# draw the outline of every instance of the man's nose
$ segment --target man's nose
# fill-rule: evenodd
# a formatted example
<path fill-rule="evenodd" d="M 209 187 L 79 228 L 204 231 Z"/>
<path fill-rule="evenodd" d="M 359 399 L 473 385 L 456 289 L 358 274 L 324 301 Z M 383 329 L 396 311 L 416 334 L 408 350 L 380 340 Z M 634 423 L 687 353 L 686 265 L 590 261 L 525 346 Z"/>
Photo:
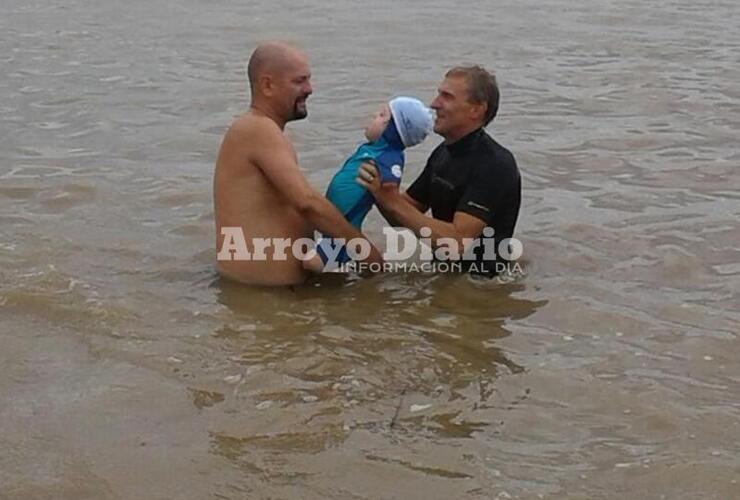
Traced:
<path fill-rule="evenodd" d="M 309 82 L 306 83 L 306 87 L 303 92 L 309 95 L 313 93 L 313 89 L 311 83 Z"/>
<path fill-rule="evenodd" d="M 439 101 L 439 96 L 436 96 L 432 101 L 430 105 L 430 108 L 436 110 L 440 108 Z"/>

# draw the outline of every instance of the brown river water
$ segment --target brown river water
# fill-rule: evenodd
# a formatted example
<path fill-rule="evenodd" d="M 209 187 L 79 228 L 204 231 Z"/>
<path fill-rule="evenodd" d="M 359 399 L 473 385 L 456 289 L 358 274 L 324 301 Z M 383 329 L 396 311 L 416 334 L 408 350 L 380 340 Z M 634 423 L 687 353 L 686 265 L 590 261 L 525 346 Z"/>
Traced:
<path fill-rule="evenodd" d="M 740 193 L 740 7 L 734 2 L 559 0 L 477 3 L 467 9 L 449 2 L 162 1 L 2 1 L 0 33 L 0 499 L 638 499 L 740 499 Z M 212 168 L 225 127 L 249 105 L 244 64 L 257 41 L 282 37 L 300 44 L 311 57 L 314 88 L 307 119 L 287 127 L 309 181 L 320 191 L 360 140 L 362 123 L 378 104 L 399 92 L 431 100 L 446 68 L 459 62 L 477 62 L 497 71 L 502 91 L 501 112 L 488 131 L 515 153 L 523 174 L 523 204 L 517 235 L 524 245 L 523 274 L 509 282 L 483 282 L 448 274 L 397 273 L 368 279 L 329 277 L 291 291 L 240 287 L 218 280 L 213 268 Z M 416 177 L 438 136 L 409 151 L 405 183 Z M 381 242 L 382 220 L 375 212 L 365 225 L 370 237 Z"/>

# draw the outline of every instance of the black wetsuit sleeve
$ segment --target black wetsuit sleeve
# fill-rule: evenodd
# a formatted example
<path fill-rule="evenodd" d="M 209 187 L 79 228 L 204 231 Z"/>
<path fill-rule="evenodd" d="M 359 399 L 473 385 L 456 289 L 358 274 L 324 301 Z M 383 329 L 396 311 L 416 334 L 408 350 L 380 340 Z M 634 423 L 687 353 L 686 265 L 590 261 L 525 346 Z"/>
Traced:
<path fill-rule="evenodd" d="M 495 213 L 507 194 L 516 187 L 513 179 L 506 175 L 501 175 L 495 164 L 489 163 L 479 166 L 468 185 L 456 208 L 457 211 L 466 213 L 482 220 L 489 226 L 493 227 Z"/>
<path fill-rule="evenodd" d="M 431 173 L 432 167 L 429 160 L 424 169 L 417 179 L 412 184 L 406 191 L 408 195 L 425 206 L 429 206 L 430 204 L 429 196 L 431 180 Z"/>

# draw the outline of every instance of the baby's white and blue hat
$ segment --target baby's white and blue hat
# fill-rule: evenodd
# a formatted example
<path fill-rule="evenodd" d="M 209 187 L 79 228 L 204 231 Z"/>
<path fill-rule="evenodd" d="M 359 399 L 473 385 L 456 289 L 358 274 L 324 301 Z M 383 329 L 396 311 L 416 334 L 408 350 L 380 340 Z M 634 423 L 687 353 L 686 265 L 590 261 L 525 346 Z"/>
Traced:
<path fill-rule="evenodd" d="M 433 119 L 431 110 L 422 102 L 416 98 L 402 96 L 394 98 L 388 103 L 399 135 L 405 147 L 412 147 L 422 142 L 431 131 L 433 127 Z"/>

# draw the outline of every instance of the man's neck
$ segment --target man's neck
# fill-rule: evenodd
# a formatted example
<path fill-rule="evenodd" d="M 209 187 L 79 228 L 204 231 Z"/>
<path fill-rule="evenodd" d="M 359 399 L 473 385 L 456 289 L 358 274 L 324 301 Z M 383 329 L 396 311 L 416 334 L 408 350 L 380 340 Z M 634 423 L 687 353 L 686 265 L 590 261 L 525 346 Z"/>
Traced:
<path fill-rule="evenodd" d="M 481 128 L 483 124 L 476 124 L 464 129 L 457 131 L 453 134 L 449 133 L 444 136 L 444 144 L 449 145 L 453 144 L 473 132 Z"/>
<path fill-rule="evenodd" d="M 278 125 L 281 130 L 284 130 L 285 125 L 286 121 L 281 117 L 273 110 L 270 107 L 260 103 L 251 103 L 250 106 L 250 111 L 258 115 L 266 117 L 272 120 Z"/>

